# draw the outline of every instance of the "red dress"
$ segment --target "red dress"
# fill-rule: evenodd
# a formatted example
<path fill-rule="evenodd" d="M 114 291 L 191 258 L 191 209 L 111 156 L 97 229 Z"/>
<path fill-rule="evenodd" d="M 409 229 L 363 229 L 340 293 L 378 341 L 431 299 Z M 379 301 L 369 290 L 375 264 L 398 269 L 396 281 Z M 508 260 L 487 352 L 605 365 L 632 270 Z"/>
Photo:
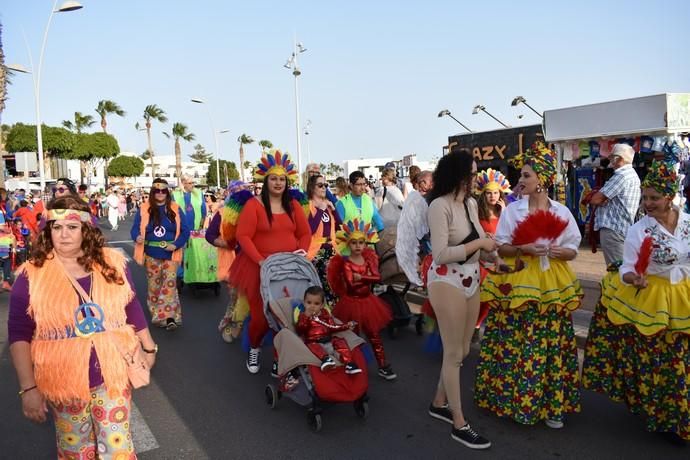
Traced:
<path fill-rule="evenodd" d="M 378 258 L 373 250 L 366 248 L 363 254 L 365 261 L 363 265 L 355 264 L 348 257 L 335 256 L 329 265 L 329 282 L 334 281 L 342 286 L 344 280 L 344 292 L 340 294 L 340 299 L 334 308 L 333 315 L 345 322 L 356 321 L 363 330 L 367 336 L 376 334 L 390 322 L 392 318 L 391 310 L 380 298 L 371 292 L 371 284 L 379 282 L 381 278 L 378 268 Z M 332 280 L 339 274 L 333 273 L 339 265 L 341 265 L 340 280 Z M 361 275 L 361 279 L 357 281 L 354 280 L 354 273 Z M 330 271 L 330 265 L 334 267 Z"/>
<path fill-rule="evenodd" d="M 311 233 L 307 219 L 303 210 L 296 200 L 292 199 L 292 220 L 286 213 L 274 214 L 272 224 L 270 224 L 263 204 L 257 199 L 250 199 L 244 206 L 238 219 L 236 235 L 237 242 L 241 248 L 230 269 L 229 281 L 231 285 L 236 286 L 239 292 L 247 297 L 249 302 L 251 319 L 249 327 L 249 333 L 250 343 L 253 348 L 258 348 L 264 336 L 268 330 L 268 324 L 263 312 L 263 303 L 260 292 L 260 268 L 259 263 L 272 254 L 283 252 L 292 252 L 299 249 L 308 250 L 311 239 Z"/>

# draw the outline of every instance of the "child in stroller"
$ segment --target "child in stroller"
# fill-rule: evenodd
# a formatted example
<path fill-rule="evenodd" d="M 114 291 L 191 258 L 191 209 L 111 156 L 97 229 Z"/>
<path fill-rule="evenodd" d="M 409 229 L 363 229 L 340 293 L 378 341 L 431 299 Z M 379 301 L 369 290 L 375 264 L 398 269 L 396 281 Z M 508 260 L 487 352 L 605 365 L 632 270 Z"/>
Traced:
<path fill-rule="evenodd" d="M 339 360 L 345 365 L 345 373 L 351 375 L 361 373 L 361 369 L 352 361 L 351 351 L 345 340 L 331 334 L 347 330 L 353 330 L 356 326 L 356 322 L 352 321 L 347 323 L 337 324 L 326 308 L 324 310 L 325 294 L 323 288 L 316 286 L 311 286 L 305 292 L 303 305 L 305 310 L 299 312 L 296 328 L 297 333 L 302 336 L 307 346 L 321 362 L 321 371 L 337 366 L 336 362 L 323 345 L 330 343 Z"/>
<path fill-rule="evenodd" d="M 273 342 L 278 359 L 277 370 L 280 379 L 278 385 L 270 384 L 265 387 L 266 402 L 272 409 L 276 407 L 278 400 L 284 396 L 307 408 L 308 423 L 312 430 L 321 431 L 321 402 L 341 403 L 346 402 L 352 403 L 358 417 L 365 418 L 368 414 L 368 377 L 365 358 L 360 347 L 365 341 L 348 329 L 350 324 L 345 330 L 333 333 L 335 337 L 343 339 L 351 353 L 351 361 L 361 372 L 347 374 L 342 357 L 336 355 L 336 366 L 327 366 L 322 370 L 323 363 L 295 332 L 300 313 L 304 310 L 303 299 L 305 291 L 312 286 L 320 286 L 320 279 L 313 265 L 304 257 L 291 253 L 278 253 L 268 257 L 261 266 L 260 287 L 264 305 L 264 311 L 268 324 L 275 334 Z M 333 342 L 320 345 L 328 349 L 333 346 Z M 335 324 L 339 322 L 331 317 Z"/>

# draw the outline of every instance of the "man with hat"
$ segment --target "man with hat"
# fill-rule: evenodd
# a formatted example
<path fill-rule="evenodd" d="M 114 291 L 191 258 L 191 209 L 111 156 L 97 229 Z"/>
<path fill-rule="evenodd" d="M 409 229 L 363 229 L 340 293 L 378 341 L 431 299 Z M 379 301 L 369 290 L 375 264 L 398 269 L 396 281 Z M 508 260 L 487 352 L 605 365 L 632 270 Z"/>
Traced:
<path fill-rule="evenodd" d="M 593 194 L 590 203 L 600 208 L 596 211 L 594 230 L 600 232 L 600 241 L 604 254 L 606 265 L 622 260 L 624 242 L 627 231 L 634 222 L 639 206 L 641 195 L 640 180 L 632 165 L 635 152 L 631 146 L 623 143 L 615 144 L 610 155 L 610 165 L 614 170 L 614 174 L 599 191 Z"/>

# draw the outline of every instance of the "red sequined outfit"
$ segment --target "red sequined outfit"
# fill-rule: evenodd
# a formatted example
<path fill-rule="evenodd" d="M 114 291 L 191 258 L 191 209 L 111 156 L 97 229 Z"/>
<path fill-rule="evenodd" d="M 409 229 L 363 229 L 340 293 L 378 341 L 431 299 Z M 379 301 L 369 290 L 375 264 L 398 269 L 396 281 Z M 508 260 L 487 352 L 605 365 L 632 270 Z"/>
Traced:
<path fill-rule="evenodd" d="M 300 313 L 296 327 L 297 333 L 302 336 L 307 346 L 318 359 L 322 360 L 328 356 L 328 354 L 322 345 L 330 342 L 335 352 L 339 354 L 339 360 L 344 364 L 349 364 L 352 360 L 352 355 L 345 339 L 340 337 L 332 336 L 333 333 L 348 330 L 350 326 L 346 323 L 340 324 L 336 324 L 334 319 L 326 309 L 322 309 L 317 315 L 310 316 L 305 313 Z"/>
<path fill-rule="evenodd" d="M 360 265 L 340 256 L 334 256 L 329 265 L 329 284 L 339 286 L 338 291 L 342 289 L 344 293 L 336 292 L 341 298 L 333 309 L 333 315 L 345 322 L 356 321 L 371 344 L 379 367 L 383 367 L 387 365 L 384 348 L 379 332 L 383 328 L 391 321 L 392 315 L 389 307 L 378 297 L 371 292 L 371 284 L 378 282 L 381 278 L 378 269 L 378 258 L 372 249 L 366 249 L 363 253 L 365 263 Z M 361 279 L 355 281 L 355 274 L 359 275 Z"/>

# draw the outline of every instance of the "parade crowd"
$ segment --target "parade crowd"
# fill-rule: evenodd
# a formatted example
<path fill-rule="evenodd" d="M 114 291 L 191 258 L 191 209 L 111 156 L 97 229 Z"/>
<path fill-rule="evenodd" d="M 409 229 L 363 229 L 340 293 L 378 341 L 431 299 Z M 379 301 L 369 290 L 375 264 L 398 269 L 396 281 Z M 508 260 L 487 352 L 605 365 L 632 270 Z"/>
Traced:
<path fill-rule="evenodd" d="M 520 179 L 512 185 L 499 170 L 479 170 L 471 152 L 456 149 L 443 156 L 433 172 L 410 168 L 409 182 L 400 183 L 394 168 L 385 168 L 378 185 L 358 170 L 336 181 L 333 190 L 315 163 L 300 173 L 288 155 L 275 150 L 266 151 L 256 166 L 252 182 L 232 181 L 223 193 L 201 192 L 192 177 L 183 176 L 177 189 L 157 177 L 148 191 L 109 190 L 106 195 L 94 194 L 64 178 L 57 181 L 50 196 L 36 201 L 22 190 L 0 191 L 0 262 L 3 268 L 3 289 L 10 290 L 9 339 L 24 415 L 38 423 L 53 415 L 59 458 L 136 458 L 130 430 L 130 402 L 137 372 L 153 367 L 158 349 L 148 325 L 172 332 L 184 325 L 179 290 L 185 284 L 226 282 L 230 300 L 217 328 L 225 342 L 246 342 L 246 369 L 253 374 L 260 373 L 262 348 L 271 346 L 262 275 L 278 254 L 311 262 L 319 281 L 297 295 L 293 327 L 316 361 L 313 372 L 358 383 L 366 374 L 366 363 L 359 358 L 359 343 L 367 341 L 380 378 L 390 382 L 398 378 L 380 335 L 396 314 L 377 288 L 387 281 L 380 249 L 387 241 L 395 250 L 397 266 L 412 286 L 429 294 L 423 309 L 430 338 L 437 337 L 442 360 L 437 386 L 430 388 L 428 415 L 449 425 L 451 438 L 472 449 L 488 449 L 492 442 L 472 426 L 461 403 L 463 362 L 483 325 L 474 389 L 474 403 L 482 409 L 525 425 L 543 423 L 553 429 L 564 429 L 569 414 L 580 412 L 580 389 L 589 389 L 626 404 L 630 412 L 644 418 L 646 428 L 682 445 L 690 439 L 690 216 L 674 203 L 680 189 L 675 166 L 656 160 L 641 181 L 632 166 L 634 151 L 628 144 L 617 144 L 608 159 L 614 175 L 583 199 L 597 211 L 593 229 L 598 230 L 608 269 L 592 321 L 581 373 L 571 314 L 582 304 L 583 290 L 569 263 L 577 257 L 583 237 L 568 207 L 550 198 L 559 168 L 555 153 L 541 141 L 510 160 Z M 116 230 L 127 214 L 133 214 L 134 261 L 145 267 L 147 282 L 145 305 L 138 300 L 124 255 L 107 246 L 97 218 L 107 216 L 111 230 Z M 303 376 L 286 366 L 276 350 L 271 370 L 282 392 L 291 392 Z"/>

